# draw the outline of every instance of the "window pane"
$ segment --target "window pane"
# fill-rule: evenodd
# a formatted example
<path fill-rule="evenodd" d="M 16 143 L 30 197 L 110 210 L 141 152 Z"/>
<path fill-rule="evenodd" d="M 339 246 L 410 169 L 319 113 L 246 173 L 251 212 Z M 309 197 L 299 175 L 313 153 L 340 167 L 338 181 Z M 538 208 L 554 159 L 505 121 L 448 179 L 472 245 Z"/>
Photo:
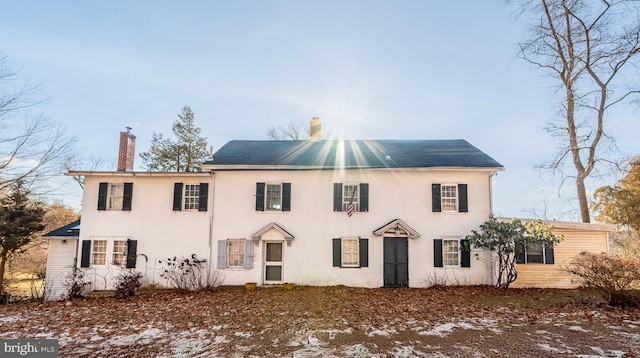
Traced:
<path fill-rule="evenodd" d="M 126 263 L 126 246 L 127 242 L 123 240 L 115 240 L 114 243 L 113 253 L 112 260 L 112 264 L 117 265 L 124 266 Z"/>
<path fill-rule="evenodd" d="M 106 261 L 106 254 L 107 240 L 94 240 L 92 248 L 92 264 L 97 265 L 105 265 Z"/>
<path fill-rule="evenodd" d="M 281 185 L 266 185 L 266 210 L 281 210 Z"/>
<path fill-rule="evenodd" d="M 122 208 L 123 203 L 124 185 L 122 184 L 118 184 L 116 185 L 111 185 L 110 188 L 109 205 L 109 209 L 117 209 L 121 210 Z"/>
<path fill-rule="evenodd" d="M 233 267 L 244 267 L 244 240 L 229 240 L 228 245 L 228 266 Z"/>
<path fill-rule="evenodd" d="M 358 211 L 359 196 L 358 191 L 359 185 L 343 185 L 343 211 L 347 211 L 347 209 L 353 194 L 353 197 L 354 211 Z"/>
<path fill-rule="evenodd" d="M 282 243 L 267 243 L 266 250 L 266 261 L 271 262 L 281 262 L 282 260 Z"/>
<path fill-rule="evenodd" d="M 185 210 L 197 210 L 199 206 L 199 185 L 185 185 L 185 193 L 184 197 L 185 201 L 184 206 Z"/>
<path fill-rule="evenodd" d="M 457 266 L 459 263 L 459 240 L 443 240 L 443 264 L 447 266 Z"/>
<path fill-rule="evenodd" d="M 359 266 L 359 246 L 358 248 L 359 240 L 357 239 L 342 239 L 342 266 Z"/>
<path fill-rule="evenodd" d="M 453 185 L 442 185 L 441 189 L 442 211 L 457 211 L 457 186 Z"/>
<path fill-rule="evenodd" d="M 266 266 L 266 280 L 269 281 L 281 281 L 282 279 L 282 267 L 280 266 Z"/>
<path fill-rule="evenodd" d="M 542 242 L 538 241 L 536 242 L 532 242 L 528 248 L 526 250 L 526 262 L 529 263 L 544 263 L 543 252 L 543 248 L 544 246 Z"/>

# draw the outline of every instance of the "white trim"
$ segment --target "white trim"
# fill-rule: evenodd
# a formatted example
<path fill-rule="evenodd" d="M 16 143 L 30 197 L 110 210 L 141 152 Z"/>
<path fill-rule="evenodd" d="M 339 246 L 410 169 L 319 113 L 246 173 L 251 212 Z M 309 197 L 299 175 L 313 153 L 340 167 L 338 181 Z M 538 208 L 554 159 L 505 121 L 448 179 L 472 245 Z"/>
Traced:
<path fill-rule="evenodd" d="M 266 284 L 279 284 L 284 283 L 284 264 L 285 246 L 282 241 L 275 241 L 269 240 L 271 241 L 265 241 L 263 245 L 263 258 L 264 256 L 263 265 L 263 273 L 264 277 L 263 282 Z M 267 248 L 268 244 L 280 244 L 281 252 L 281 261 L 267 261 Z M 267 266 L 280 266 L 280 280 L 267 280 L 267 276 L 266 271 Z"/>
<path fill-rule="evenodd" d="M 617 232 L 618 230 L 617 226 L 612 224 L 589 223 L 573 222 L 560 221 L 550 220 L 540 220 L 545 224 L 555 229 L 569 229 L 590 231 L 611 232 Z M 511 222 L 514 218 L 498 217 L 497 220 L 503 222 Z M 524 222 L 533 222 L 537 221 L 537 219 L 516 218 Z"/>
<path fill-rule="evenodd" d="M 334 171 L 339 170 L 361 170 L 374 171 L 378 170 L 387 171 L 409 171 L 413 172 L 418 171 L 461 171 L 484 172 L 491 172 L 502 171 L 505 169 L 501 167 L 420 167 L 416 168 L 410 167 L 378 167 L 356 166 L 343 167 L 341 166 L 306 166 L 284 165 L 226 165 L 204 164 L 201 166 L 203 170 L 210 170 L 214 174 L 216 170 L 225 171 L 260 170 L 288 170 L 315 171 L 330 170 Z"/>

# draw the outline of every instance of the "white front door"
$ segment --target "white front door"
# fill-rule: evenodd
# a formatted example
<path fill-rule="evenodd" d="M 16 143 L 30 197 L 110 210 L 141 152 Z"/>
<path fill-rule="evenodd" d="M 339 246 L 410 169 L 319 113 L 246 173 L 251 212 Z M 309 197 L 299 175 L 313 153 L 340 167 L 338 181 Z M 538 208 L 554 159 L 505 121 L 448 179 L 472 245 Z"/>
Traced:
<path fill-rule="evenodd" d="M 265 242 L 265 252 L 264 275 L 266 284 L 276 284 L 283 283 L 283 242 Z"/>

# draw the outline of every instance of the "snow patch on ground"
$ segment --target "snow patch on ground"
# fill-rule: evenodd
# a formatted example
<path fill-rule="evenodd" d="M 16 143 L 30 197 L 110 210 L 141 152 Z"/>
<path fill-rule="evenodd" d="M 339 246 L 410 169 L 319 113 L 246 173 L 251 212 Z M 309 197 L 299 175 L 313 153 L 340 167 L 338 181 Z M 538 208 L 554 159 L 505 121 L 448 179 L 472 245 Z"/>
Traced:
<path fill-rule="evenodd" d="M 0 317 L 0 322 L 3 323 L 8 323 L 25 320 L 24 318 L 19 315 L 13 315 L 15 316 Z"/>
<path fill-rule="evenodd" d="M 456 327 L 464 328 L 457 324 L 453 323 L 445 323 L 447 324 L 442 324 L 435 327 L 428 331 L 421 331 L 417 333 L 420 335 L 427 335 L 431 336 L 446 337 L 450 332 L 451 334 Z"/>
<path fill-rule="evenodd" d="M 587 330 L 579 326 L 571 326 L 567 329 L 574 331 L 585 332 L 594 332 L 591 330 Z"/>

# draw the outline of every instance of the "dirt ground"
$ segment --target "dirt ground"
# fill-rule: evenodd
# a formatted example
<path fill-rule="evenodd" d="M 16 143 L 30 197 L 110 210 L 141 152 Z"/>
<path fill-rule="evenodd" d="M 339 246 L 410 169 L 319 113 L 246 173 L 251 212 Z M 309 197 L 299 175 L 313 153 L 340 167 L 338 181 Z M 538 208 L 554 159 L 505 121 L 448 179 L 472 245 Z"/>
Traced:
<path fill-rule="evenodd" d="M 160 290 L 126 299 L 108 297 L 79 299 L 69 302 L 23 303 L 0 306 L 0 338 L 55 338 L 59 340 L 61 357 L 505 357 L 536 357 L 559 356 L 592 357 L 640 357 L 640 309 L 624 309 L 607 307 L 590 291 L 573 290 L 511 289 L 505 291 L 487 287 L 439 287 L 427 289 L 371 289 L 340 287 L 297 287 L 292 291 L 276 288 L 260 288 L 253 293 L 237 288 L 220 288 L 213 292 L 184 293 Z"/>

